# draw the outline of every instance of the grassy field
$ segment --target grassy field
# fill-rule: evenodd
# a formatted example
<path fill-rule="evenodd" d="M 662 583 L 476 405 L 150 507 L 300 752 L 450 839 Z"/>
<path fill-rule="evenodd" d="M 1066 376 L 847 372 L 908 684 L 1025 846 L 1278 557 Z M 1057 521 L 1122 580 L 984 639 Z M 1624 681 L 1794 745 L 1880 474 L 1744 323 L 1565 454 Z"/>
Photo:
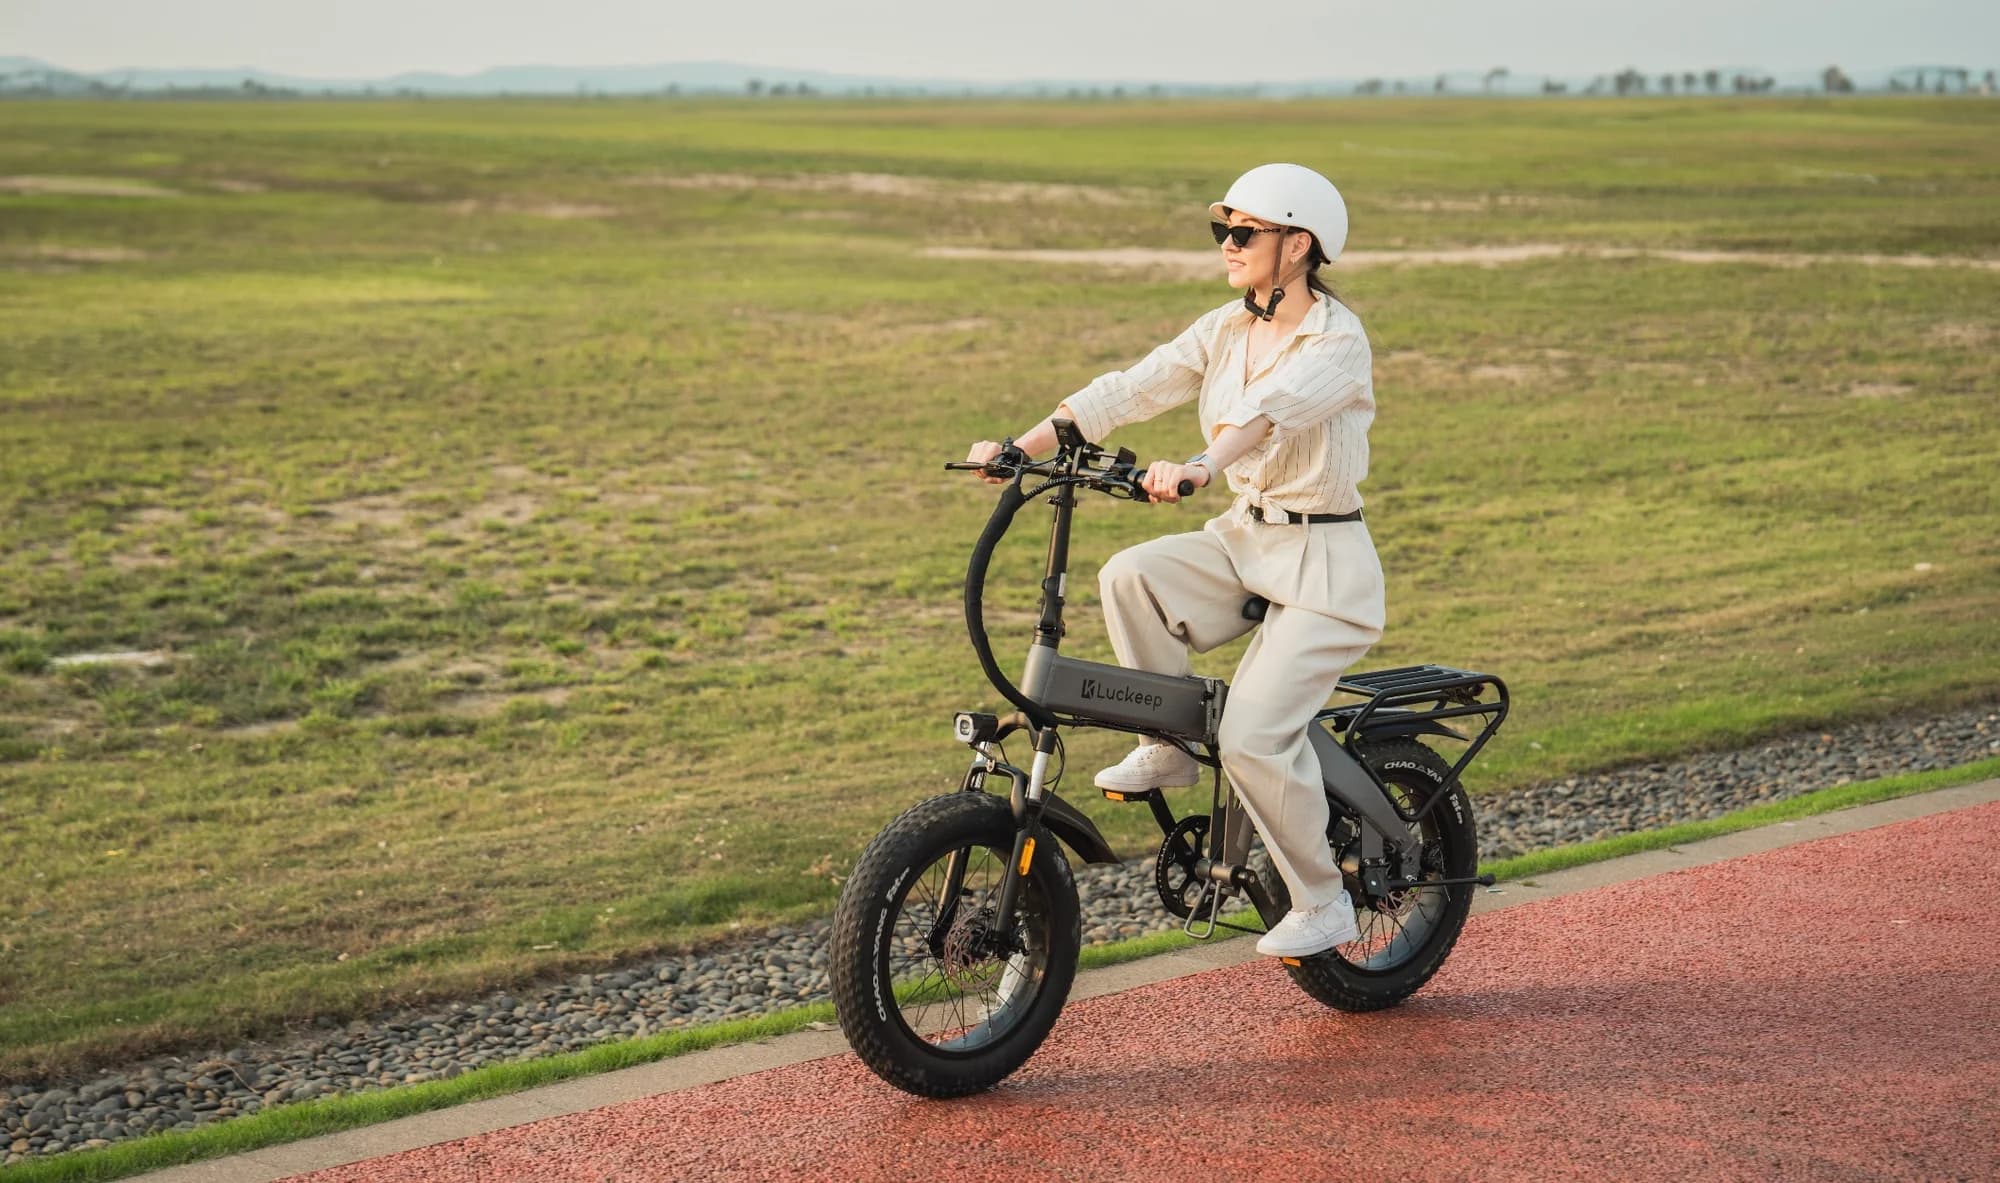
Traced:
<path fill-rule="evenodd" d="M 1940 100 L 1079 105 L 603 103 L 9 104 L 0 153 L 0 1079 L 31 1079 L 129 1055 L 573 970 L 828 909 L 853 855 L 896 810 L 956 780 L 949 712 L 994 704 L 963 643 L 955 600 L 964 556 L 992 494 L 938 470 L 975 438 L 1020 430 L 1098 372 L 1127 363 L 1227 296 L 1220 282 L 924 257 L 926 246 L 1197 246 L 1206 203 L 1248 164 L 1288 157 L 1323 166 L 1350 194 L 1357 249 L 1551 243 L 2000 258 L 2000 104 Z M 1999 272 L 1968 268 L 1710 266 L 1564 257 L 1506 267 L 1378 268 L 1336 278 L 1375 336 L 1379 401 L 1368 512 L 1391 579 L 1389 634 L 1367 665 L 1443 659 L 1505 674 L 1519 710 L 1474 777 L 1479 790 L 1861 716 L 1989 699 L 2000 690 Z M 1212 505 L 1149 509 L 1099 503 L 1079 517 L 1074 587 L 1117 547 L 1197 523 Z M 1148 818 L 1092 802 L 1086 775 L 1116 742 L 1076 737 L 1077 794 L 1123 849 L 1148 846 Z M 1189 410 L 1126 433 L 1141 454 L 1185 454 L 1194 434 Z M 1075 603 L 1075 652 L 1108 658 L 1090 592 Z M 161 650 L 154 668 L 57 665 L 66 654 Z M 1024 584 L 989 610 L 1017 624 L 1032 605 Z M 1023 574 L 1040 558 L 1030 535 L 1000 565 Z"/>

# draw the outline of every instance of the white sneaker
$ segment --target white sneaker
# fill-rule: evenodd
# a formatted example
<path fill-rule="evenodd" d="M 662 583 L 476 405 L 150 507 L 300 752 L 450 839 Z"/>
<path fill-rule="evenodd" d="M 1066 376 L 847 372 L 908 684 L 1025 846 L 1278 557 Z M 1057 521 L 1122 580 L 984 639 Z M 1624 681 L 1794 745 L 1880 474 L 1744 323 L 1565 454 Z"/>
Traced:
<path fill-rule="evenodd" d="M 1096 774 L 1094 783 L 1098 788 L 1116 791 L 1139 792 L 1155 789 L 1189 787 L 1200 782 L 1200 765 L 1189 755 L 1177 747 L 1163 743 L 1142 743 L 1121 762 Z"/>
<path fill-rule="evenodd" d="M 1256 952 L 1269 956 L 1293 958 L 1309 957 L 1358 939 L 1360 935 L 1353 906 L 1345 890 L 1337 898 L 1310 910 L 1292 910 L 1256 943 Z"/>

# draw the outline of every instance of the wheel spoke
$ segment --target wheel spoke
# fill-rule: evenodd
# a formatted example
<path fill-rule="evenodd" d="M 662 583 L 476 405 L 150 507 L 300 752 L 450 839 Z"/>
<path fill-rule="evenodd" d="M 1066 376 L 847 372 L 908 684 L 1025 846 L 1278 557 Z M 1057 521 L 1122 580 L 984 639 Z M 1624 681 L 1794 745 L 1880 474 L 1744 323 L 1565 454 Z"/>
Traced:
<path fill-rule="evenodd" d="M 1339 947 L 1335 956 L 1348 964 L 1370 973 L 1391 973 L 1421 955 L 1441 926 L 1448 922 L 1451 900 L 1449 889 L 1430 886 L 1411 886 L 1390 897 L 1394 902 L 1356 895 L 1361 934 L 1355 941 Z M 1410 828 L 1405 839 L 1421 852 L 1416 873 L 1419 880 L 1441 878 L 1454 873 L 1446 844 L 1452 841 L 1435 813 Z M 1392 802 L 1404 820 L 1413 817 L 1428 799 L 1429 786 L 1410 786 L 1392 780 L 1387 786 Z M 1337 843 L 1335 854 L 1359 835 L 1351 830 Z"/>
<path fill-rule="evenodd" d="M 911 1033 L 941 1050 L 972 1052 L 1005 1036 L 1033 997 L 1046 967 L 1039 953 L 1047 938 L 1035 928 L 1040 912 L 1032 881 L 1024 883 L 1014 939 L 1029 951 L 996 957 L 981 951 L 981 935 L 992 920 L 1004 874 L 1003 854 L 985 845 L 968 848 L 958 898 L 946 898 L 948 854 L 916 876 L 895 920 L 890 953 L 897 1010 Z M 931 945 L 931 935 L 943 917 L 951 917 L 937 949 Z"/>

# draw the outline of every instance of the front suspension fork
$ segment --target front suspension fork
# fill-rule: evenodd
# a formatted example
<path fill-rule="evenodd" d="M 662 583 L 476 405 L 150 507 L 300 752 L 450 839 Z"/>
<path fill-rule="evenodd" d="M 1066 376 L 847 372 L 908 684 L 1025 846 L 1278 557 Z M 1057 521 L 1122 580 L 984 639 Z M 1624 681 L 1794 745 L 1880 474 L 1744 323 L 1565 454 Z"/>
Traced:
<path fill-rule="evenodd" d="M 1035 733 L 1035 756 L 1026 778 L 1010 768 L 1014 785 L 1009 799 L 1016 824 L 1014 845 L 1002 882 L 994 922 L 994 932 L 1007 952 L 1020 951 L 1013 948 L 1014 922 L 1023 880 L 1032 864 L 1038 834 L 1053 841 L 1039 825 L 1045 798 L 1044 785 L 1049 763 L 1057 743 L 1055 727 L 1049 725 Z"/>
<path fill-rule="evenodd" d="M 1044 781 L 1057 742 L 1054 726 L 1036 732 L 1035 757 L 1028 772 L 1002 762 L 984 745 L 967 774 L 964 790 L 977 790 L 985 775 L 999 771 L 1011 780 L 1010 805 L 1016 825 L 1013 844 L 1002 878 L 991 929 L 999 953 L 1019 952 L 1011 936 L 1021 893 L 1021 884 L 1033 862 L 1037 840 L 1053 840 L 1039 825 L 1045 802 Z M 955 920 L 970 850 L 962 847 L 947 858 L 945 890 L 939 916 L 929 936 L 933 952 L 942 951 L 944 938 Z"/>

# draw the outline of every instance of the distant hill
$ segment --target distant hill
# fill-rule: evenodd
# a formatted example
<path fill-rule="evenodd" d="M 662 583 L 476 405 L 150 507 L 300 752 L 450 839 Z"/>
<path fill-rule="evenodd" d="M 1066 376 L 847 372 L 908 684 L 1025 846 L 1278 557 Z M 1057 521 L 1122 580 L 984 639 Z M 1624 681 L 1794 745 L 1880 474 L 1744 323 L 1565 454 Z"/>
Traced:
<path fill-rule="evenodd" d="M 820 93 L 824 94 L 899 93 L 1066 96 L 1073 93 L 1122 96 L 1254 94 L 1271 97 L 1352 94 L 1365 85 L 1375 94 L 1435 94 L 1441 77 L 1449 94 L 1533 94 L 1552 81 L 1571 94 L 1586 93 L 1596 79 L 1608 80 L 1616 71 L 1551 76 L 1528 72 L 1449 70 L 1421 76 L 1247 81 L 1240 86 L 1131 79 L 1040 79 L 1003 82 L 849 74 L 710 61 L 620 66 L 516 65 L 461 75 L 417 71 L 370 79 L 330 79 L 282 75 L 252 67 L 185 69 L 132 68 L 89 72 L 70 71 L 33 58 L 0 56 L 0 95 L 145 96 L 195 91 L 235 93 L 269 91 L 346 95 L 417 93 L 446 96 L 499 95 L 636 95 L 669 93 Z M 1734 76 L 1770 77 L 1780 91 L 1820 91 L 1820 70 L 1768 71 L 1760 67 L 1689 66 L 1694 74 L 1717 69 L 1726 93 Z M 1892 75 L 1908 82 L 1920 68 L 1934 81 L 1940 66 L 1847 70 L 1861 90 L 1887 89 Z M 1660 73 L 1642 74 L 1651 93 L 1658 93 Z M 1975 87 L 1984 69 L 1971 72 Z"/>
<path fill-rule="evenodd" d="M 309 93 L 355 94 L 412 91 L 442 95 L 493 95 L 656 94 L 671 90 L 698 93 L 749 93 L 751 89 L 797 91 L 802 84 L 819 93 L 883 92 L 974 93 L 1061 93 L 1070 88 L 1111 87 L 1121 83 L 1103 80 L 994 83 L 957 79 L 857 75 L 726 62 L 681 62 L 623 66 L 510 65 L 462 75 L 433 72 L 413 72 L 367 79 L 294 77 L 251 67 L 186 69 L 129 68 L 90 72 L 69 71 L 29 57 L 0 57 L 0 91 L 45 88 L 62 94 L 113 91 L 240 90 L 246 84 Z M 1195 85 L 1178 89 L 1213 92 L 1230 88 Z M 1126 82 L 1127 89 L 1142 89 L 1145 84 Z"/>

